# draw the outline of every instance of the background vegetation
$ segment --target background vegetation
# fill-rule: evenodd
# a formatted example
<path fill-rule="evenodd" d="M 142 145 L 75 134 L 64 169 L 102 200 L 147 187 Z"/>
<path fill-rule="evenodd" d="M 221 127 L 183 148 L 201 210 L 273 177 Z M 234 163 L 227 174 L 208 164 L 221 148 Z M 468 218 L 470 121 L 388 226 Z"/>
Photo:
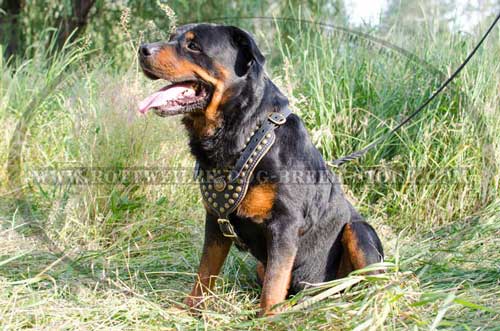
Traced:
<path fill-rule="evenodd" d="M 188 154 L 185 135 L 177 119 L 160 120 L 153 116 L 137 116 L 136 102 L 163 83 L 147 81 L 137 69 L 136 50 L 141 41 L 165 38 L 173 24 L 211 19 L 241 26 L 253 32 L 266 55 L 268 73 L 290 97 L 294 110 L 302 116 L 314 141 L 328 161 L 349 153 L 387 131 L 403 116 L 417 107 L 466 56 L 499 8 L 497 2 L 484 2 L 483 20 L 468 33 L 455 30 L 449 20 L 454 4 L 421 0 L 417 9 L 412 2 L 390 2 L 380 25 L 349 26 L 348 5 L 340 1 L 275 2 L 271 1 L 172 1 L 167 4 L 147 1 L 0 1 L 1 14 L 0 101 L 0 324 L 3 329 L 296 329 L 300 330 L 343 329 L 427 329 L 500 330 L 500 201 L 498 195 L 500 175 L 499 42 L 498 27 L 460 77 L 425 113 L 364 159 L 335 170 L 341 177 L 350 198 L 382 236 L 387 255 L 387 273 L 374 278 L 359 274 L 315 287 L 289 301 L 293 308 L 271 320 L 254 318 L 258 305 L 259 292 L 251 256 L 232 249 L 217 286 L 200 318 L 187 314 L 180 303 L 193 283 L 202 244 L 203 216 L 197 185 L 189 180 L 193 161 Z M 80 171 L 75 182 L 43 182 L 47 170 L 81 169 L 103 169 L 108 179 L 98 184 L 85 184 L 95 173 Z M 144 176 L 154 177 L 152 168 L 165 170 L 154 184 L 110 178 L 137 167 Z M 304 20 L 321 21 L 350 29 L 330 28 L 308 23 Z M 385 44 L 380 39 L 403 48 L 408 54 Z M 277 19 L 247 19 L 267 15 Z M 278 17 L 294 18 L 300 21 L 282 20 Z M 379 40 L 355 33 L 368 33 Z"/>

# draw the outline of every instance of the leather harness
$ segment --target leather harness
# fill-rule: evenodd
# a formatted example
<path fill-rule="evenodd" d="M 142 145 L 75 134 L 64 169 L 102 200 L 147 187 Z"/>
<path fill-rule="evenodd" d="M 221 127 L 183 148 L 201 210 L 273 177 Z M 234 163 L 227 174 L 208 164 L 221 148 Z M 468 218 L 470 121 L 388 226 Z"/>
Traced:
<path fill-rule="evenodd" d="M 224 236 L 232 239 L 239 248 L 246 249 L 247 247 L 236 233 L 234 228 L 229 220 L 229 216 L 241 203 L 246 195 L 253 172 L 259 163 L 271 148 L 276 139 L 275 129 L 286 123 L 287 117 L 292 113 L 288 107 L 279 112 L 271 112 L 263 124 L 257 125 L 251 136 L 247 138 L 245 146 L 233 169 L 202 169 L 197 161 L 195 167 L 195 178 L 199 179 L 202 196 L 206 206 L 218 217 L 218 224 L 221 231 Z"/>

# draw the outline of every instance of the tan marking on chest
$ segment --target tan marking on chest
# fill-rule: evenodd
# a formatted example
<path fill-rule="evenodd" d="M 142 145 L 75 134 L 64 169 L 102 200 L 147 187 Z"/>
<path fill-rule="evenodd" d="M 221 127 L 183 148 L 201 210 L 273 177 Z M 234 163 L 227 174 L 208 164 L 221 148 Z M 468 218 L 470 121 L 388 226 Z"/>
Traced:
<path fill-rule="evenodd" d="M 258 222 L 262 222 L 263 221 L 270 216 L 271 209 L 272 209 L 276 196 L 277 190 L 276 184 L 267 183 L 265 184 L 260 184 L 249 189 L 244 199 L 240 205 L 237 209 L 237 215 L 244 217 L 253 218 Z"/>

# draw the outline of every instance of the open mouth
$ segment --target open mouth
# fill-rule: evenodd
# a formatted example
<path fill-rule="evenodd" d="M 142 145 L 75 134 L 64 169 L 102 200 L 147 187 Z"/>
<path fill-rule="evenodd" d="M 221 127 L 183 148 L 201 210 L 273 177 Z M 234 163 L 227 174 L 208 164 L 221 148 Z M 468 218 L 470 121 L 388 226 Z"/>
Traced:
<path fill-rule="evenodd" d="M 157 115 L 165 117 L 170 116 L 198 111 L 205 109 L 208 104 L 211 95 L 209 86 L 203 82 L 197 81 L 184 81 L 171 84 L 164 87 L 146 98 L 139 103 L 139 111 L 144 114 L 153 109 Z"/>

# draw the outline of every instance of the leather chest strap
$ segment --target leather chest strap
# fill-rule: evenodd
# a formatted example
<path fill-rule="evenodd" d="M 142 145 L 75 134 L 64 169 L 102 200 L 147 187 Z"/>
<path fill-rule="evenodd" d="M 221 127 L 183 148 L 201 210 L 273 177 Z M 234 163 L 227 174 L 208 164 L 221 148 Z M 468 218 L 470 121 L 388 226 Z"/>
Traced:
<path fill-rule="evenodd" d="M 237 161 L 234 168 L 230 170 L 222 169 L 217 169 L 205 170 L 199 169 L 199 165 L 195 165 L 195 177 L 198 177 L 197 171 L 202 170 L 200 181 L 201 193 L 207 207 L 219 217 L 218 221 L 219 227 L 223 235 L 231 239 L 241 248 L 245 249 L 247 247 L 238 236 L 229 220 L 228 216 L 240 205 L 246 194 L 250 181 L 253 172 L 261 160 L 267 153 L 275 142 L 276 136 L 274 130 L 285 123 L 287 118 L 292 112 L 287 108 L 279 112 L 274 112 L 270 113 L 266 121 L 253 132 L 251 137 L 247 138 L 247 144 Z"/>

